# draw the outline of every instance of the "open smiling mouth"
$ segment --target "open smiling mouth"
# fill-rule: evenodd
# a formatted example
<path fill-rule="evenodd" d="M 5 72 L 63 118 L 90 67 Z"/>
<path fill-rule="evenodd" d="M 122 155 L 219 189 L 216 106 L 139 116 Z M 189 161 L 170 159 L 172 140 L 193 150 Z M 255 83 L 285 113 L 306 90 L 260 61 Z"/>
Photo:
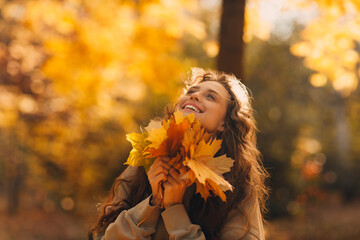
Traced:
<path fill-rule="evenodd" d="M 202 111 L 198 108 L 195 106 L 191 104 L 186 104 L 182 109 L 190 110 L 198 113 L 202 113 Z"/>

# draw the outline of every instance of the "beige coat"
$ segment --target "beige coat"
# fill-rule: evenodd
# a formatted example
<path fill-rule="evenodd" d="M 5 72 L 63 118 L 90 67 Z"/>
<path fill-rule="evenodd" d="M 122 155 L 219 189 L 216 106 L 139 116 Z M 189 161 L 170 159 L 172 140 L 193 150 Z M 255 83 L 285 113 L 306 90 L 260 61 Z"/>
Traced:
<path fill-rule="evenodd" d="M 150 197 L 145 199 L 131 209 L 122 211 L 114 222 L 110 224 L 101 240 L 110 240 L 151 239 L 157 240 L 168 239 L 189 239 L 204 240 L 205 237 L 199 225 L 192 224 L 185 209 L 193 192 L 187 189 L 184 196 L 183 204 L 175 205 L 163 211 L 158 206 L 149 206 Z M 220 240 L 234 240 L 238 239 L 253 240 L 265 240 L 264 233 L 263 224 L 258 202 L 255 196 L 241 211 L 247 215 L 251 223 L 249 232 L 244 236 L 246 232 L 246 222 L 244 214 L 240 214 L 238 210 L 233 209 L 228 215 L 225 223 L 220 233 Z M 131 181 L 122 181 L 117 197 L 124 199 L 128 198 L 132 183 Z M 121 176 L 125 179 L 132 179 L 142 171 L 137 167 L 128 167 Z M 141 221 L 143 222 L 138 226 Z"/>

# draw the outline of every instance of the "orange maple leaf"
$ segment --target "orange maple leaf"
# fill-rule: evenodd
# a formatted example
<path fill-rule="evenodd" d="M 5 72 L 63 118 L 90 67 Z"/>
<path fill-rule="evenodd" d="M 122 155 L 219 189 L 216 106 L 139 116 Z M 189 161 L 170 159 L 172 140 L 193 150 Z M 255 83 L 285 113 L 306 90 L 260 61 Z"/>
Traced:
<path fill-rule="evenodd" d="M 156 134 L 161 132 L 162 137 L 163 133 L 166 129 L 166 138 L 163 138 L 163 140 L 158 147 L 154 144 L 150 144 L 147 150 L 153 158 L 155 157 L 167 155 L 171 158 L 175 157 L 179 151 L 181 145 L 183 140 L 185 131 L 191 127 L 190 122 L 187 118 L 183 118 L 181 122 L 176 123 L 175 118 L 169 120 L 167 129 L 164 128 L 165 122 L 160 129 L 154 129 L 149 135 L 149 139 L 153 138 L 152 137 L 152 133 Z"/>

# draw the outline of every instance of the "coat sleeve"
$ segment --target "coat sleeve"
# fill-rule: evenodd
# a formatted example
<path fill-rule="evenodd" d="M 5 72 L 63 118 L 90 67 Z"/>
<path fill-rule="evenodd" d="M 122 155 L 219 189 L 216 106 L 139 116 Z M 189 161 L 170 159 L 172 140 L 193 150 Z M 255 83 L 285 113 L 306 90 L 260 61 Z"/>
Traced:
<path fill-rule="evenodd" d="M 100 239 L 105 240 L 116 240 L 141 239 L 151 239 L 151 235 L 155 232 L 161 210 L 158 206 L 150 206 L 150 196 L 133 207 L 127 210 L 123 210 L 118 216 L 115 221 L 108 226 L 103 237 Z M 122 173 L 121 178 L 125 181 L 122 181 L 116 190 L 115 201 L 124 200 L 126 203 L 130 196 L 131 189 L 136 188 L 139 181 L 139 178 L 146 177 L 143 169 L 139 167 L 129 167 Z M 110 206 L 104 211 L 111 211 L 112 206 Z"/>
<path fill-rule="evenodd" d="M 114 222 L 110 224 L 105 232 L 104 240 L 124 240 L 137 239 L 141 240 L 150 239 L 152 234 L 155 233 L 156 227 L 160 214 L 160 208 L 156 206 L 150 206 L 149 201 L 150 201 L 149 197 L 144 200 L 132 208 L 131 209 L 122 211 Z"/>
<path fill-rule="evenodd" d="M 205 240 L 205 237 L 199 225 L 192 224 L 187 213 L 183 204 L 177 204 L 165 210 L 161 215 L 164 222 L 165 227 L 169 235 L 169 239 L 174 240 L 186 239 L 197 240 Z"/>
<path fill-rule="evenodd" d="M 239 239 L 244 240 L 265 240 L 262 215 L 261 215 L 260 209 L 257 197 L 254 193 L 244 206 L 240 206 L 236 207 L 229 212 L 228 216 L 224 225 L 220 233 L 220 239 L 231 239 L 235 240 Z"/>

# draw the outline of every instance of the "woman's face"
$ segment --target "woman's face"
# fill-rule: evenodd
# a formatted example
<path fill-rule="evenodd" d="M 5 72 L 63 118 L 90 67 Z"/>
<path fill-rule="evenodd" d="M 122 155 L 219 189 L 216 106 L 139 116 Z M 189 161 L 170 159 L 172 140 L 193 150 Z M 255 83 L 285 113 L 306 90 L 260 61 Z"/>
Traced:
<path fill-rule="evenodd" d="M 222 132 L 224 128 L 224 124 L 228 103 L 230 97 L 227 91 L 224 86 L 220 83 L 215 81 L 205 81 L 198 84 L 191 86 L 186 93 L 186 94 L 180 97 L 176 106 L 185 116 L 192 113 L 195 114 L 195 118 L 199 120 L 201 124 L 208 132 L 213 133 Z"/>

